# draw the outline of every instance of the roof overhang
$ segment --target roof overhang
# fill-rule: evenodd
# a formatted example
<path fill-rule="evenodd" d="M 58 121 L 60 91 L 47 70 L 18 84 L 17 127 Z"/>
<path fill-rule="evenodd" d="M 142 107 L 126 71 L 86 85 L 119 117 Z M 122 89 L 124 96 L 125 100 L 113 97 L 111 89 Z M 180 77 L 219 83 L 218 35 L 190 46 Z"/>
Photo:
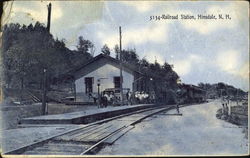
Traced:
<path fill-rule="evenodd" d="M 86 75 L 107 64 L 109 64 L 119 69 L 120 69 L 120 61 L 116 59 L 109 56 L 103 54 L 99 54 L 84 65 L 80 67 L 75 70 L 74 70 L 69 73 L 73 75 L 75 80 L 80 78 Z M 135 76 L 136 75 L 142 75 L 142 73 L 136 70 L 130 66 L 124 63 L 122 63 L 122 70 Z"/>

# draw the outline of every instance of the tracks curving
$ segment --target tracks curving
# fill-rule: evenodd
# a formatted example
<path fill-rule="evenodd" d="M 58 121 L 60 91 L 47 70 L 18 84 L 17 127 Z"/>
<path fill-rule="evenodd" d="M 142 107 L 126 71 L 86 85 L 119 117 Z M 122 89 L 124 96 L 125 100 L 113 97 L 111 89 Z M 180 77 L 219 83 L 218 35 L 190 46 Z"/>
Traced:
<path fill-rule="evenodd" d="M 4 154 L 12 154 L 17 155 L 15 154 L 28 155 L 76 155 L 93 154 L 97 152 L 102 147 L 106 145 L 112 144 L 123 135 L 133 128 L 135 124 L 139 123 L 139 122 L 148 117 L 161 112 L 172 109 L 175 106 L 169 106 L 167 107 L 161 107 L 146 109 L 131 113 L 114 117 L 109 119 L 100 121 L 93 123 L 88 126 L 65 133 L 42 141 L 42 142 L 31 144 L 25 147 L 6 153 Z"/>

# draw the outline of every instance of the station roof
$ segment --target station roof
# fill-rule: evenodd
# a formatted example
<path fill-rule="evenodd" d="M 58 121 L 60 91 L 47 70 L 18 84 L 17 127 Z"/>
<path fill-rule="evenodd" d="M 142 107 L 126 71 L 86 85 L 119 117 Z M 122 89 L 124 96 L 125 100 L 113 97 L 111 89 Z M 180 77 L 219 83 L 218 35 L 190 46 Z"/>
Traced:
<path fill-rule="evenodd" d="M 99 54 L 93 58 L 87 63 L 76 69 L 70 72 L 74 77 L 76 79 L 77 79 L 105 65 L 105 64 L 109 64 L 117 68 L 120 68 L 120 60 L 114 58 L 107 55 L 101 54 Z M 134 75 L 137 74 L 142 75 L 142 73 L 136 70 L 136 69 L 129 65 L 124 63 L 122 63 L 123 72 L 124 71 L 125 71 L 129 73 Z"/>

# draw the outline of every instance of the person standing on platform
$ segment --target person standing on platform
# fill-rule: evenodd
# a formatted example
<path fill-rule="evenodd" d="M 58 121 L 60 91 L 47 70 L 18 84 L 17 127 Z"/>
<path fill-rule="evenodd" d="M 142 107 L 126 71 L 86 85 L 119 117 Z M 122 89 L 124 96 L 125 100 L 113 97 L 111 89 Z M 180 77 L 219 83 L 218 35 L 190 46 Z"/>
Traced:
<path fill-rule="evenodd" d="M 175 94 L 174 99 L 175 97 L 176 106 L 177 114 L 180 114 L 179 108 L 180 102 L 182 96 L 181 95 L 181 91 L 179 88 L 176 92 L 176 94 L 174 93 Z"/>
<path fill-rule="evenodd" d="M 179 114 L 180 113 L 179 108 L 179 103 L 177 103 L 176 106 L 177 114 Z"/>
<path fill-rule="evenodd" d="M 115 97 L 113 92 L 110 92 L 110 104 L 113 105 L 114 103 Z"/>

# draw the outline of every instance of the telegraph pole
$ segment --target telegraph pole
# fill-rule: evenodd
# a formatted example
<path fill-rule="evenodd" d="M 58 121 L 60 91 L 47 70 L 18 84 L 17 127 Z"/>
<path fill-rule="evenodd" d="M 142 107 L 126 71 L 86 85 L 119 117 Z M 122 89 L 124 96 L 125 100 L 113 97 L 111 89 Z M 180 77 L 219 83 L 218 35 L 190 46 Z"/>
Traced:
<path fill-rule="evenodd" d="M 42 115 L 46 115 L 46 71 L 48 70 L 44 69 L 43 82 L 43 88 L 42 103 Z"/>
<path fill-rule="evenodd" d="M 100 77 L 97 81 L 98 91 L 98 107 L 101 107 L 100 102 L 101 98 L 100 100 L 100 81 L 101 83 L 100 79 L 101 81 Z"/>
<path fill-rule="evenodd" d="M 122 40 L 121 42 L 122 38 L 121 31 L 121 26 L 119 26 L 119 30 L 120 40 L 120 88 L 121 102 L 121 106 L 123 106 L 123 85 L 122 87 L 123 82 L 122 67 Z"/>
<path fill-rule="evenodd" d="M 74 100 L 76 103 L 76 85 L 74 81 L 73 86 L 74 96 Z"/>
<path fill-rule="evenodd" d="M 50 28 L 51 18 L 51 4 L 50 2 L 48 6 L 47 4 L 48 11 L 47 24 L 47 31 L 50 32 Z"/>
<path fill-rule="evenodd" d="M 238 96 L 238 88 L 237 88 L 236 101 L 238 107 L 239 98 L 238 100 L 239 97 Z"/>

